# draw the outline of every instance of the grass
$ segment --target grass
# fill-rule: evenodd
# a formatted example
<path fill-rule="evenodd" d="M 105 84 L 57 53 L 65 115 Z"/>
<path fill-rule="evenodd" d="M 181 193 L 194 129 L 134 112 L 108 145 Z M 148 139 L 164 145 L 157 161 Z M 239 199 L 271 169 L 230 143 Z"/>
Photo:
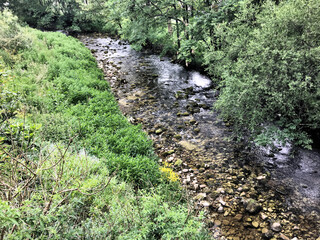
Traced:
<path fill-rule="evenodd" d="M 29 28 L 22 28 L 11 13 L 5 11 L 0 14 L 0 23 L 6 27 L 0 30 L 0 41 L 4 43 L 0 49 L 0 103 L 1 107 L 0 148 L 0 239 L 209 239 L 203 223 L 203 214 L 195 211 L 177 181 L 176 176 L 165 168 L 160 169 L 150 141 L 140 126 L 131 125 L 121 113 L 109 87 L 90 52 L 77 40 L 59 33 L 42 32 Z"/>

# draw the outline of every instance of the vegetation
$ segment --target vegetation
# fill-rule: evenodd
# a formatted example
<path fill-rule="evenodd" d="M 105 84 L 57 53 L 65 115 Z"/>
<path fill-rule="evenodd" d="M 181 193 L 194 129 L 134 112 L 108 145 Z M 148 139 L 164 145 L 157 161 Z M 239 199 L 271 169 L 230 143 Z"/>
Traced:
<path fill-rule="evenodd" d="M 295 144 L 310 148 L 312 141 L 310 132 L 319 132 L 320 127 L 319 66 L 320 59 L 319 44 L 320 29 L 319 24 L 319 0 L 283 0 L 279 1 L 265 0 L 226 0 L 222 1 L 202 0 L 167 0 L 163 1 L 153 0 L 113 0 L 103 1 L 99 0 L 85 1 L 72 0 L 64 1 L 49 0 L 45 1 L 33 0 L 30 7 L 21 0 L 8 4 L 11 9 L 32 26 L 49 29 L 57 26 L 78 31 L 106 31 L 126 39 L 138 50 L 144 47 L 150 47 L 164 54 L 170 54 L 187 66 L 202 66 L 211 75 L 221 92 L 216 108 L 221 112 L 221 116 L 233 123 L 235 133 L 239 136 L 246 135 L 259 144 L 270 144 L 276 141 L 291 141 Z"/>
<path fill-rule="evenodd" d="M 0 0 L 0 122 L 0 239 L 177 239 L 208 239 L 201 220 L 201 216 L 190 207 L 183 192 L 177 183 L 178 178 L 168 166 L 159 167 L 151 142 L 138 126 L 131 125 L 121 113 L 107 83 L 90 52 L 77 40 L 59 33 L 44 32 L 21 26 L 26 23 L 33 27 L 45 30 L 66 30 L 73 33 L 84 32 L 108 32 L 126 39 L 137 49 L 148 47 L 164 54 L 170 54 L 187 66 L 201 66 L 207 70 L 221 92 L 215 107 L 221 112 L 221 116 L 231 122 L 238 137 L 245 135 L 260 145 L 289 141 L 310 148 L 312 140 L 309 134 L 320 130 L 320 2 L 316 0 L 226 0 L 222 1 L 200 0 L 110 0 L 106 1 L 54 0 Z M 20 18 L 14 17 L 7 8 Z"/>
<path fill-rule="evenodd" d="M 225 23 L 215 26 L 216 38 L 221 45 L 218 49 L 211 48 L 211 52 L 205 56 L 209 71 L 216 76 L 220 76 L 220 84 L 222 92 L 216 106 L 222 113 L 223 117 L 233 120 L 235 129 L 241 131 L 248 130 L 258 144 L 269 144 L 275 141 L 294 141 L 295 144 L 310 147 L 311 141 L 307 131 L 320 128 L 320 94 L 319 90 L 320 82 L 319 68 L 320 58 L 320 28 L 318 24 L 320 12 L 320 1 L 315 1 L 293 0 L 294 1 L 284 1 L 278 4 L 268 1 L 261 6 L 256 6 L 249 2 L 241 3 L 235 19 L 229 23 Z"/>
<path fill-rule="evenodd" d="M 5 9 L 0 15 L 0 96 L 1 113 L 0 142 L 0 239 L 207 239 L 208 235 L 201 220 L 203 215 L 192 208 L 186 195 L 179 185 L 176 176 L 166 167 L 160 168 L 154 155 L 151 142 L 139 126 L 132 126 L 121 113 L 109 87 L 90 52 L 77 40 L 59 33 L 42 32 L 18 25 L 18 19 Z"/>
<path fill-rule="evenodd" d="M 309 132 L 319 132 L 320 126 L 320 96 L 319 87 L 320 46 L 319 42 L 320 28 L 318 23 L 320 14 L 320 2 L 316 0 L 307 1 L 303 0 L 266 1 L 244 0 L 206 1 L 177 0 L 157 1 L 152 0 L 122 1 L 113 0 L 108 2 L 111 13 L 107 17 L 108 25 L 113 24 L 113 28 L 124 38 L 128 39 L 137 48 L 152 46 L 156 49 L 161 49 L 163 53 L 170 53 L 176 55 L 178 59 L 187 65 L 201 65 L 206 69 L 222 92 L 215 107 L 221 112 L 221 116 L 233 123 L 234 131 L 238 136 L 249 135 L 256 143 L 264 145 L 273 143 L 291 141 L 295 144 L 310 148 L 312 141 Z"/>
<path fill-rule="evenodd" d="M 16 0 L 12 1 L 4 0 L 0 0 L 0 9 L 9 8 L 18 16 L 20 20 L 27 23 L 32 27 L 44 30 L 64 30 L 71 33 L 103 31 L 103 27 L 106 23 L 103 17 L 105 1 L 99 0 L 90 1 L 72 0 Z"/>

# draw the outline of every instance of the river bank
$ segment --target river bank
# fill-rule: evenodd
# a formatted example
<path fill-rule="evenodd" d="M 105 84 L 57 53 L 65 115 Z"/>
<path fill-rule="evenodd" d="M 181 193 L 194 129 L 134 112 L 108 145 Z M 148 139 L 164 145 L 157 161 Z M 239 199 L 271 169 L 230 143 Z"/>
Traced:
<path fill-rule="evenodd" d="M 153 141 L 155 149 L 162 162 L 170 165 L 179 174 L 183 186 L 188 189 L 199 209 L 207 209 L 207 225 L 217 239 L 316 239 L 320 236 L 319 227 L 319 213 L 317 207 L 317 186 L 315 186 L 314 196 L 302 195 L 300 200 L 296 197 L 301 193 L 300 188 L 295 192 L 293 188 L 285 184 L 293 173 L 281 178 L 276 178 L 278 165 L 269 166 L 265 163 L 271 160 L 275 162 L 282 160 L 275 155 L 287 156 L 287 163 L 290 167 L 290 154 L 285 155 L 285 148 L 275 154 L 262 152 L 258 162 L 256 155 L 229 139 L 230 135 L 229 123 L 219 120 L 217 114 L 211 110 L 218 94 L 217 90 L 213 89 L 210 79 L 194 71 L 186 71 L 183 67 L 171 63 L 169 59 L 150 54 L 133 51 L 125 42 L 108 38 L 91 37 L 81 36 L 81 40 L 92 51 L 111 86 L 122 111 L 132 123 L 140 124 Z M 299 187 L 305 190 L 308 185 L 304 184 Z M 302 171 L 300 179 L 304 176 Z M 301 207 L 301 202 L 306 204 Z"/>

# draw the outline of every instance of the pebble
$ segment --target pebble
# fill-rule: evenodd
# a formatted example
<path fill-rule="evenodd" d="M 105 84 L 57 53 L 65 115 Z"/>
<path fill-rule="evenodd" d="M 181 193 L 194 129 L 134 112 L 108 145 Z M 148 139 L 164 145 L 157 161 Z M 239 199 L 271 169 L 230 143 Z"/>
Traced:
<path fill-rule="evenodd" d="M 248 199 L 245 203 L 246 207 L 246 211 L 252 214 L 254 214 L 260 211 L 261 210 L 261 206 L 256 200 L 252 199 Z"/>
<path fill-rule="evenodd" d="M 221 206 L 220 206 L 217 211 L 219 213 L 223 213 L 224 212 L 224 208 Z"/>
<path fill-rule="evenodd" d="M 201 205 L 204 207 L 209 207 L 211 205 L 210 202 L 206 201 L 201 201 L 200 204 Z"/>
<path fill-rule="evenodd" d="M 186 179 L 186 182 L 189 183 L 191 182 L 191 178 L 189 174 Z"/>
<path fill-rule="evenodd" d="M 275 232 L 280 232 L 282 228 L 281 224 L 279 222 L 275 222 L 271 224 L 271 230 Z"/>
<path fill-rule="evenodd" d="M 235 220 L 240 221 L 242 220 L 243 216 L 242 214 L 237 214 L 234 218 Z"/>
<path fill-rule="evenodd" d="M 262 180 L 266 179 L 266 176 L 262 175 L 263 176 L 259 176 L 258 175 L 257 180 Z"/>
<path fill-rule="evenodd" d="M 230 224 L 231 223 L 227 220 L 223 220 L 223 222 L 222 222 L 224 226 L 229 226 Z"/>
<path fill-rule="evenodd" d="M 221 221 L 220 220 L 216 220 L 215 219 L 214 224 L 219 227 L 220 225 L 221 227 Z"/>
<path fill-rule="evenodd" d="M 196 200 L 202 200 L 206 198 L 206 193 L 200 193 L 193 198 Z"/>
<path fill-rule="evenodd" d="M 226 204 L 226 202 L 221 199 L 220 198 L 219 203 L 221 203 L 222 206 L 225 206 Z"/>
<path fill-rule="evenodd" d="M 158 129 L 154 132 L 157 134 L 160 134 L 164 131 L 162 129 Z"/>
<path fill-rule="evenodd" d="M 262 213 L 261 212 L 260 216 L 262 220 L 266 220 L 268 217 L 266 214 Z"/>
<path fill-rule="evenodd" d="M 255 221 L 253 223 L 252 221 L 252 226 L 256 228 L 260 227 L 259 226 L 259 223 Z"/>

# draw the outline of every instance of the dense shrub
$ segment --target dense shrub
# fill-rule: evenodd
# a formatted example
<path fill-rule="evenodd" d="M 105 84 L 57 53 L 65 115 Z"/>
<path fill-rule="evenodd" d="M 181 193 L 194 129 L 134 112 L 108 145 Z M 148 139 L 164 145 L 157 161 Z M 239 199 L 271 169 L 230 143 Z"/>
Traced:
<path fill-rule="evenodd" d="M 103 10 L 100 6 L 104 4 L 101 0 L 89 1 L 66 0 L 62 1 L 46 0 L 48 1 L 32 0 L 26 0 L 6 1 L 0 0 L 0 9 L 8 8 L 18 16 L 20 20 L 30 25 L 29 26 L 44 30 L 64 30 L 71 33 L 102 31 L 105 21 L 101 14 Z"/>
<path fill-rule="evenodd" d="M 235 124 L 236 129 L 250 132 L 257 142 L 262 144 L 271 143 L 276 139 L 285 140 L 294 140 L 297 145 L 309 146 L 310 142 L 305 129 L 320 129 L 320 94 L 319 90 L 320 78 L 319 74 L 320 54 L 319 46 L 320 26 L 319 28 L 320 5 L 319 1 L 293 0 L 295 1 L 284 1 L 277 5 L 269 0 L 259 8 L 248 1 L 244 2 L 235 20 L 228 24 L 224 23 L 216 26 L 216 36 L 221 43 L 220 50 L 213 49 L 206 57 L 209 70 L 216 75 L 221 76 L 222 93 L 216 106 L 221 112 L 223 117 L 232 119 Z"/>
<path fill-rule="evenodd" d="M 7 10 L 4 10 L 0 15 L 0 26 L 1 24 L 0 33 L 0 45 L 1 47 L 0 56 L 5 57 L 3 56 L 8 56 L 8 55 L 4 53 L 9 50 L 19 51 L 20 49 L 25 48 L 28 46 L 30 40 L 27 36 L 23 34 L 23 30 L 19 24 L 18 23 L 18 19 L 17 17 L 12 15 L 12 13 Z"/>

